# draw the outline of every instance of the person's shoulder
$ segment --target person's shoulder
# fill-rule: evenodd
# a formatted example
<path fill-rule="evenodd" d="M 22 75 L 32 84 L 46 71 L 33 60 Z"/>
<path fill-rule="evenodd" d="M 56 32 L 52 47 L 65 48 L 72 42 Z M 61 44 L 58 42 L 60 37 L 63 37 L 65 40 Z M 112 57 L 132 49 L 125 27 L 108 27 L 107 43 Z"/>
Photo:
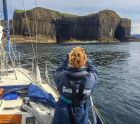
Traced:
<path fill-rule="evenodd" d="M 64 70 L 58 73 L 57 72 L 58 75 L 59 80 L 60 79 L 64 79 L 62 78 L 66 77 L 66 71 Z"/>

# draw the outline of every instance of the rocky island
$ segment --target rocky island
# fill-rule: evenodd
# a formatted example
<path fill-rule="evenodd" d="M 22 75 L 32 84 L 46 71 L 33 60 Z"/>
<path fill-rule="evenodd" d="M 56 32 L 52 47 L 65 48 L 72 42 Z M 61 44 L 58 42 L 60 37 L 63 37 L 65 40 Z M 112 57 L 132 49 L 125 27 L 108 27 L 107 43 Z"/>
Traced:
<path fill-rule="evenodd" d="M 39 41 L 46 42 L 55 42 L 60 43 L 68 41 L 93 41 L 106 42 L 121 41 L 129 39 L 130 35 L 131 27 L 131 20 L 126 18 L 122 18 L 115 12 L 111 10 L 104 10 L 94 14 L 92 14 L 85 16 L 81 16 L 73 15 L 62 13 L 52 10 L 37 7 L 33 9 L 25 11 L 21 10 L 17 10 L 15 11 L 13 16 L 14 32 L 18 40 L 18 36 L 23 36 L 21 37 L 26 39 L 30 34 L 35 40 L 36 33 L 39 40 Z"/>

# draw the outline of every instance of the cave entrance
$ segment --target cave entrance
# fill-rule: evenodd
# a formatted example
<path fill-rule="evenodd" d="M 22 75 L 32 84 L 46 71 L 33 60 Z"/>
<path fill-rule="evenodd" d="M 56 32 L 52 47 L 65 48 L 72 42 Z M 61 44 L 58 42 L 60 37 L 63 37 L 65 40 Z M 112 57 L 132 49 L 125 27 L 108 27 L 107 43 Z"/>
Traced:
<path fill-rule="evenodd" d="M 115 38 L 119 40 L 122 40 L 124 36 L 125 32 L 124 34 L 124 31 L 120 25 L 119 25 L 115 31 L 114 39 Z"/>

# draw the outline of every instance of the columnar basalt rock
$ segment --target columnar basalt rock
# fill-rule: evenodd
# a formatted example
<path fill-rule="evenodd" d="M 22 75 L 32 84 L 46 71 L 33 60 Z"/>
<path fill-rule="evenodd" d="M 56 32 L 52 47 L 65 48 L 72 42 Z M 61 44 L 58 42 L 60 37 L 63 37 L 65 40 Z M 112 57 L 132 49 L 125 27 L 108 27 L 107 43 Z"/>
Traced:
<path fill-rule="evenodd" d="M 115 34 L 114 38 L 115 37 L 117 39 L 121 40 L 125 40 L 129 39 L 131 30 L 131 20 L 125 18 L 121 18 L 120 23 L 117 28 Z"/>
<path fill-rule="evenodd" d="M 16 10 L 14 13 L 14 21 L 13 19 L 15 30 L 15 34 L 26 35 L 36 35 L 36 34 L 40 35 L 44 35 L 49 39 L 56 39 L 58 43 L 73 39 L 78 40 L 97 40 L 101 41 L 105 40 L 109 41 L 116 40 L 116 39 L 121 40 L 129 38 L 130 34 L 131 25 L 131 21 L 129 19 L 121 18 L 120 18 L 118 14 L 111 10 L 104 10 L 94 14 L 92 14 L 85 16 L 81 16 L 66 14 L 55 11 L 42 8 L 34 8 L 34 9 L 26 11 L 27 12 L 20 10 Z"/>

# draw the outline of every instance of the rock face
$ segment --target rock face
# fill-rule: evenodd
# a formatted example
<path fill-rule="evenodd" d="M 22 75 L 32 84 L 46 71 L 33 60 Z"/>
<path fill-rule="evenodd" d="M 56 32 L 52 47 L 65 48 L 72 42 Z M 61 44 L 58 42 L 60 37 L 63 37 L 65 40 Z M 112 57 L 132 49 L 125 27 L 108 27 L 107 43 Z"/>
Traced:
<path fill-rule="evenodd" d="M 37 9 L 33 9 L 29 11 L 26 11 L 26 13 L 23 11 L 15 11 L 14 14 L 13 21 L 15 29 L 15 34 L 26 35 L 37 35 L 35 34 L 41 35 L 45 35 L 49 38 L 53 38 L 57 36 L 55 34 L 56 30 L 55 32 L 55 26 L 53 22 L 60 18 L 61 16 L 62 15 L 58 12 L 53 11 L 42 8 L 35 8 Z"/>
<path fill-rule="evenodd" d="M 120 40 L 124 40 L 129 39 L 131 30 L 131 21 L 125 18 L 122 18 L 120 21 L 120 23 L 116 30 L 115 34 L 115 38 Z"/>
<path fill-rule="evenodd" d="M 98 13 L 92 14 L 85 16 L 80 16 L 65 14 L 51 10 L 46 9 L 42 8 L 35 8 L 33 9 L 25 12 L 25 11 L 18 10 L 14 12 L 14 19 L 13 19 L 15 30 L 15 34 L 26 35 L 30 35 L 28 34 L 34 35 L 38 34 L 39 35 L 44 35 L 49 39 L 57 40 L 57 43 L 65 41 L 74 39 L 77 40 L 97 40 L 101 41 L 103 40 L 107 40 L 107 41 L 116 39 L 121 40 L 129 38 L 130 34 L 131 25 L 131 21 L 129 19 L 121 18 L 113 11 L 109 10 L 105 10 L 101 11 Z"/>

